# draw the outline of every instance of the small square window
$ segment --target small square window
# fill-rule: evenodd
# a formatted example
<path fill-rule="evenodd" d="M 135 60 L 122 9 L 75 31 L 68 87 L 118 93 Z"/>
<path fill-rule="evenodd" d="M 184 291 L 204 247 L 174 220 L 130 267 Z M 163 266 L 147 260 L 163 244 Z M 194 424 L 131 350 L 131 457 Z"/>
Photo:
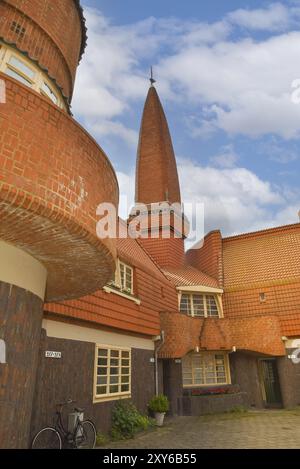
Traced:
<path fill-rule="evenodd" d="M 263 292 L 259 294 L 260 303 L 261 302 L 265 302 L 266 300 L 266 294 Z"/>

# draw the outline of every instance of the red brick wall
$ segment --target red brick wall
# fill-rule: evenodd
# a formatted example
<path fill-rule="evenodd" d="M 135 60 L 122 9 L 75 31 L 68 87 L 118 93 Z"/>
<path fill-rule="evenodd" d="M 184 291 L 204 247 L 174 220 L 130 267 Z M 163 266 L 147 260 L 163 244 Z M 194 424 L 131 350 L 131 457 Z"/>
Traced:
<path fill-rule="evenodd" d="M 7 104 L 0 104 L 0 238 L 19 246 L 47 265 L 48 273 L 48 283 L 47 292 L 48 298 L 59 299 L 78 297 L 95 290 L 104 284 L 111 276 L 114 270 L 114 257 L 116 253 L 115 240 L 99 240 L 96 235 L 96 226 L 97 220 L 96 209 L 101 202 L 110 202 L 118 206 L 118 186 L 115 174 L 109 160 L 94 140 L 70 117 L 45 98 L 16 81 L 2 74 L 0 78 L 5 80 L 7 91 Z"/>
<path fill-rule="evenodd" d="M 201 248 L 189 250 L 186 254 L 186 259 L 188 263 L 214 278 L 219 282 L 220 286 L 223 286 L 223 276 L 222 253 L 222 239 L 220 231 L 214 231 L 206 235 L 204 239 L 204 243 Z"/>
<path fill-rule="evenodd" d="M 78 62 L 82 39 L 82 32 L 80 18 L 74 0 L 3 0 L 0 5 L 0 36 L 10 43 L 16 44 L 18 49 L 28 54 L 30 58 L 37 60 L 42 67 L 48 70 L 49 76 L 55 79 L 67 97 L 71 97 Z M 11 25 L 13 21 L 19 24 L 26 30 L 23 38 L 15 33 L 11 29 Z"/>

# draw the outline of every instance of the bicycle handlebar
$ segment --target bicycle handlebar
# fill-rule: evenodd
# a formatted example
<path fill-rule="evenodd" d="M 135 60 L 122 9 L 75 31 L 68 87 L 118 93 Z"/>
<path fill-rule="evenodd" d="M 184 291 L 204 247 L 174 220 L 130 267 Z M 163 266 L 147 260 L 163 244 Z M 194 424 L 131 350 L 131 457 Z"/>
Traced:
<path fill-rule="evenodd" d="M 76 403 L 77 402 L 71 399 L 68 399 L 66 402 L 57 404 L 57 406 L 61 407 L 72 404 L 72 403 Z"/>

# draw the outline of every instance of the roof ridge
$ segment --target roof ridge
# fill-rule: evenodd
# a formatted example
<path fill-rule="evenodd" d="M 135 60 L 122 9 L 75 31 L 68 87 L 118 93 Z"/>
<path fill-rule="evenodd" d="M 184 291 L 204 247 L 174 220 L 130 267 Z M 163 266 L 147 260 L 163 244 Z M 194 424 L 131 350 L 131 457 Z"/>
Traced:
<path fill-rule="evenodd" d="M 223 241 L 233 240 L 241 238 L 245 238 L 257 236 L 262 236 L 266 234 L 270 234 L 278 232 L 287 231 L 292 228 L 299 228 L 300 230 L 300 222 L 297 222 L 297 223 L 278 226 L 276 227 L 272 227 L 254 231 L 253 232 L 249 232 L 223 237 Z"/>

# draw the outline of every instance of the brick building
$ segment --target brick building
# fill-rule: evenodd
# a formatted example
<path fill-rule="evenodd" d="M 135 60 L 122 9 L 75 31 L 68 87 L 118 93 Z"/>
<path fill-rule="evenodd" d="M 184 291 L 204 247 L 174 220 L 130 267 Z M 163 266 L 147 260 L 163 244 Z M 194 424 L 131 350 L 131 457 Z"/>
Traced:
<path fill-rule="evenodd" d="M 300 336 L 300 224 L 226 238 L 217 230 L 206 235 L 202 247 L 185 252 L 184 240 L 189 225 L 181 210 L 181 198 L 175 157 L 167 121 L 155 87 L 150 87 L 143 113 L 138 151 L 136 179 L 136 206 L 127 222 L 135 222 L 140 204 L 144 204 L 143 219 L 148 220 L 158 210 L 155 227 L 145 228 L 141 238 L 98 239 L 96 232 L 96 208 L 102 201 L 118 205 L 118 185 L 114 171 L 106 155 L 93 139 L 70 115 L 70 106 L 77 66 L 86 45 L 86 31 L 82 9 L 77 0 L 1 0 L 0 5 L 0 79 L 6 90 L 6 101 L 0 107 L 0 446 L 14 448 L 27 447 L 31 436 L 43 426 L 51 424 L 56 403 L 72 396 L 85 410 L 85 414 L 94 420 L 99 431 L 109 430 L 112 405 L 120 398 L 131 399 L 141 411 L 146 411 L 148 401 L 157 389 L 169 395 L 172 413 L 189 415 L 228 409 L 237 405 L 255 406 L 292 406 L 300 404 L 300 367 L 291 357 Z M 60 352 L 60 359 L 48 358 L 46 351 Z M 159 205 L 164 202 L 163 212 L 170 215 L 166 222 Z M 182 224 L 182 235 L 178 237 L 178 227 Z M 120 230 L 128 228 L 125 221 Z"/>

